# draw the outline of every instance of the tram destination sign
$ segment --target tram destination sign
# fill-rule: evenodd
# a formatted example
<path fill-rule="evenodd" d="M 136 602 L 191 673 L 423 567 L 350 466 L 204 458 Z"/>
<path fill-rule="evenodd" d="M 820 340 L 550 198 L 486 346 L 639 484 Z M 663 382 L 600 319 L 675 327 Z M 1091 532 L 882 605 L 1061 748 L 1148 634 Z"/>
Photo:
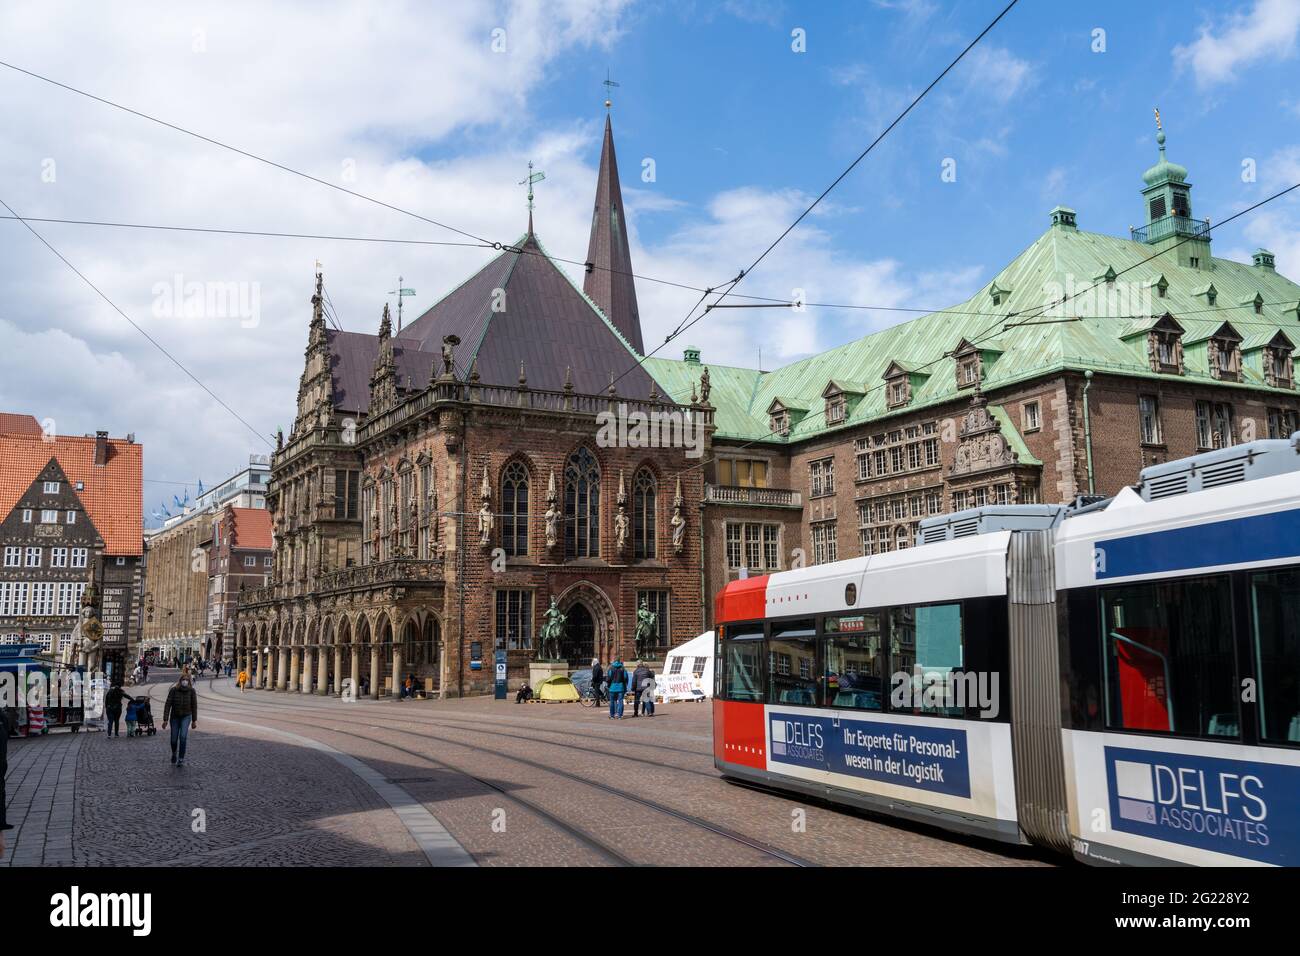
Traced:
<path fill-rule="evenodd" d="M 966 798 L 971 797 L 967 734 L 962 729 L 882 722 L 772 710 L 768 715 L 770 761 Z"/>

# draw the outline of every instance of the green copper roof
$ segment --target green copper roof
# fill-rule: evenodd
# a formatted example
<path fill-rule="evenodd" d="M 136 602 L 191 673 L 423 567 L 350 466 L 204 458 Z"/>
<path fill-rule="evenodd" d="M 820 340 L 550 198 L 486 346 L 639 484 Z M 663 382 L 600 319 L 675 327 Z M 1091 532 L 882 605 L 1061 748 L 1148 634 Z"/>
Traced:
<path fill-rule="evenodd" d="M 1272 270 L 1218 258 L 1209 259 L 1209 268 L 1182 267 L 1172 253 L 1143 262 L 1154 252 L 1150 246 L 1130 240 L 1054 225 L 964 303 L 877 332 L 767 373 L 708 363 L 718 438 L 787 443 L 948 402 L 970 393 L 958 387 L 953 351 L 964 338 L 1002 354 L 986 364 L 982 387 L 995 405 L 997 388 L 1064 369 L 1091 370 L 1139 377 L 1212 382 L 1223 387 L 1268 388 L 1261 372 L 1246 362 L 1241 386 L 1212 379 L 1205 349 L 1187 349 L 1184 376 L 1159 375 L 1149 369 L 1144 331 L 1169 312 L 1190 338 L 1206 338 L 1228 321 L 1246 339 L 1242 348 L 1259 347 L 1282 330 L 1292 342 L 1300 343 L 1299 285 Z M 689 401 L 692 383 L 698 383 L 702 365 L 655 357 L 646 360 L 646 367 L 677 401 Z M 1084 319 L 1003 329 L 1011 313 L 1033 314 L 1050 301 L 1093 286 L 1093 278 L 1110 268 L 1119 276 L 1112 286 L 1104 283 L 1066 303 L 1059 317 Z M 865 383 L 868 389 L 842 424 L 827 428 L 821 395 L 830 380 Z M 900 409 L 887 409 L 883 374 L 892 361 L 913 373 L 911 403 Z M 777 396 L 784 404 L 808 407 L 809 413 L 791 426 L 789 436 L 772 435 L 766 410 Z M 1193 293 L 1212 282 L 1219 294 L 1214 307 Z M 995 287 L 1005 292 L 1001 305 L 994 306 L 988 290 Z M 1257 293 L 1263 298 L 1262 315 L 1248 304 Z M 1155 287 L 1163 275 L 1169 286 L 1163 299 Z"/>

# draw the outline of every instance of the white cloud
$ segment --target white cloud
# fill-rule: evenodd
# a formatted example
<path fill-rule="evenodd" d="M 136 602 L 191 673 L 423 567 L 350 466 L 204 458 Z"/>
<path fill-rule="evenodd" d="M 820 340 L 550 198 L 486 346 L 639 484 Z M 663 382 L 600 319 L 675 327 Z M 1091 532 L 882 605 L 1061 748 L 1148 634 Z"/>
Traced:
<path fill-rule="evenodd" d="M 1176 46 L 1172 52 L 1179 65 L 1194 70 L 1198 86 L 1206 87 L 1235 79 L 1238 70 L 1264 58 L 1288 58 L 1295 54 L 1297 36 L 1300 32 L 1300 4 L 1293 0 L 1258 0 L 1249 12 L 1237 12 L 1226 17 L 1217 29 L 1209 25 L 1203 26 L 1197 40 L 1189 44 Z"/>
<path fill-rule="evenodd" d="M 538 129 L 528 105 L 554 59 L 575 50 L 606 48 L 619 34 L 629 0 L 461 2 L 364 6 L 342 3 L 179 5 L 158 2 L 124 9 L 55 2 L 11 3 L 0 7 L 0 28 L 11 62 L 337 183 L 493 239 L 513 241 L 525 225 L 522 190 L 515 187 L 529 157 L 545 164 L 549 177 L 538 197 L 538 219 L 557 253 L 583 259 L 601 117 L 565 128 Z M 328 290 L 346 328 L 371 331 L 399 272 L 426 305 L 488 259 L 485 250 L 194 235 L 35 224 L 40 232 L 109 297 L 265 436 L 291 423 L 307 325 L 313 261 L 324 260 Z M 9 70 L 0 70 L 0 109 L 6 117 L 6 147 L 0 154 L 0 196 L 22 215 L 456 241 L 455 235 L 279 171 Z M 0 409 L 56 418 L 62 431 L 134 433 L 145 446 L 146 473 L 151 478 L 214 483 L 266 446 L 159 353 L 16 222 L 0 222 L 6 268 L 0 271 Z M 152 289 L 176 276 L 203 283 L 241 282 L 259 290 L 261 320 L 250 328 L 236 319 L 155 316 Z M 505 52 L 491 50 L 496 28 L 504 29 Z M 356 181 L 342 178 L 348 160 Z"/>
<path fill-rule="evenodd" d="M 1029 62 L 1016 56 L 1004 47 L 989 46 L 981 44 L 969 53 L 963 63 L 967 69 L 967 80 L 975 89 L 985 94 L 996 103 L 1005 104 L 1030 87 L 1037 81 Z"/>

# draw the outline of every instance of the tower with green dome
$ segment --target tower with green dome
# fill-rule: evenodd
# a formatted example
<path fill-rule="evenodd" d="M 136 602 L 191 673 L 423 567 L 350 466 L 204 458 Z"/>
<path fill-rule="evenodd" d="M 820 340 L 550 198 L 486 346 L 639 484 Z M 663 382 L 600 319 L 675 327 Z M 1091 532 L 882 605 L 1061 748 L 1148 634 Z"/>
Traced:
<path fill-rule="evenodd" d="M 1153 247 L 1153 252 L 1162 252 L 1175 246 L 1170 255 L 1180 264 L 1188 267 L 1210 269 L 1210 221 L 1193 219 L 1190 201 L 1191 184 L 1187 180 L 1187 168 L 1166 159 L 1166 136 L 1156 109 L 1157 141 L 1159 148 L 1159 161 L 1142 175 L 1146 186 L 1142 191 L 1146 213 L 1146 226 L 1132 230 L 1132 237 Z"/>

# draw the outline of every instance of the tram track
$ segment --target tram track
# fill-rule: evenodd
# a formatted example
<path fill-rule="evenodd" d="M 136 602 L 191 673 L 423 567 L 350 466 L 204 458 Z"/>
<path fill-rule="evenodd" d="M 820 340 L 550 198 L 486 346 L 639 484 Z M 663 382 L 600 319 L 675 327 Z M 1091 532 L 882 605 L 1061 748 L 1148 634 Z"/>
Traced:
<path fill-rule="evenodd" d="M 430 715 L 430 723 L 456 730 L 476 733 L 607 757 L 609 751 L 595 748 L 484 729 L 481 724 L 442 715 Z M 702 770 L 620 753 L 619 759 L 657 768 L 669 769 L 713 780 L 719 778 L 715 770 Z M 608 743 L 612 738 L 587 734 L 572 734 L 568 731 L 494 722 L 494 726 L 506 726 L 536 731 L 557 736 L 574 736 Z M 289 705 L 293 710 L 306 713 L 333 715 L 333 709 L 327 705 L 308 703 L 294 703 Z M 662 749 L 692 757 L 709 758 L 709 754 L 619 739 L 619 745 L 634 743 L 639 746 Z M 273 709 L 282 714 L 285 709 L 266 701 L 248 701 L 249 705 Z M 423 727 L 431 725 L 411 718 L 398 718 L 398 722 L 417 727 Z M 233 700 L 226 697 L 218 697 L 219 700 Z M 385 719 L 393 719 L 390 713 Z"/>
<path fill-rule="evenodd" d="M 545 823 L 564 833 L 608 862 L 618 866 L 636 866 L 635 862 L 615 848 L 589 832 L 557 816 L 534 803 L 493 782 L 453 764 L 388 742 L 345 731 L 330 728 L 329 732 L 370 742 L 418 759 L 434 767 L 460 775 L 522 807 Z M 216 696 L 202 695 L 202 699 L 229 713 L 238 713 L 240 706 L 275 706 L 259 702 L 232 701 L 219 695 L 212 686 L 213 678 L 208 678 L 209 690 Z M 318 725 L 297 721 L 282 721 L 300 727 L 314 727 Z M 150 691 L 149 696 L 152 702 L 162 705 Z M 260 725 L 244 723 L 246 727 Z M 263 727 L 270 732 L 274 727 Z M 156 685 L 164 688 L 170 685 Z"/>
<path fill-rule="evenodd" d="M 818 865 L 753 837 L 620 788 L 512 753 L 427 733 L 388 727 L 391 732 L 487 754 L 597 790 L 716 836 L 792 866 L 809 867 Z M 584 844 L 597 843 L 603 847 L 603 853 L 617 855 L 625 861 L 620 865 L 636 865 L 619 852 L 581 828 L 456 765 L 374 737 L 320 724 L 348 722 L 348 718 L 338 717 L 321 706 L 299 705 L 282 709 L 268 702 L 233 700 L 218 693 L 209 677 L 209 693 L 202 696 L 215 707 L 223 707 L 236 712 L 242 706 L 259 708 L 256 716 L 265 716 L 262 709 L 269 708 L 275 711 L 275 719 L 299 727 L 308 727 L 386 747 L 459 774 L 501 794 L 528 808 L 566 833 L 582 833 Z M 304 712 L 308 720 L 294 720 L 284 713 L 289 709 Z M 683 769 L 642 759 L 640 762 L 671 770 Z M 526 742 L 557 746 L 565 746 L 526 738 Z"/>

